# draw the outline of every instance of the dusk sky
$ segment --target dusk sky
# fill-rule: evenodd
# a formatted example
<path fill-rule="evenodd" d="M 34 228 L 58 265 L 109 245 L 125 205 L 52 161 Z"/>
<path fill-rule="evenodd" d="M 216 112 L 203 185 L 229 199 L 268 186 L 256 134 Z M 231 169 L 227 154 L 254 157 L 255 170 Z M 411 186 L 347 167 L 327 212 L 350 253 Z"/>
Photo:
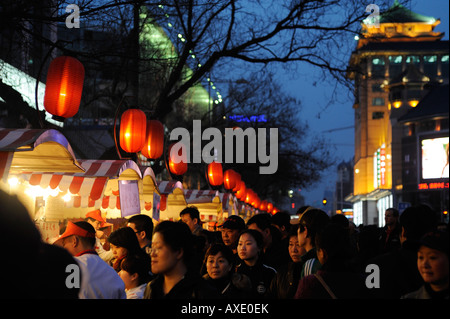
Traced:
<path fill-rule="evenodd" d="M 302 101 L 301 119 L 307 121 L 310 128 L 310 136 L 320 134 L 329 141 L 330 148 L 335 154 L 337 162 L 346 161 L 351 160 L 354 154 L 354 133 L 353 128 L 348 129 L 336 130 L 329 132 L 325 132 L 332 129 L 346 128 L 354 125 L 354 119 L 353 100 L 346 88 L 339 88 L 339 101 L 328 106 L 326 105 L 332 100 L 331 93 L 334 88 L 332 84 L 324 82 L 317 82 L 314 87 L 311 75 L 318 71 L 312 67 L 304 65 L 305 72 L 301 72 L 297 81 L 291 79 L 286 90 Z M 449 0 L 412 0 L 409 9 L 420 14 L 433 17 L 441 20 L 441 24 L 436 27 L 436 31 L 445 32 L 444 39 L 449 40 Z M 326 190 L 333 192 L 337 178 L 336 165 L 322 173 L 322 180 L 307 188 L 303 188 L 301 193 L 305 198 L 305 203 L 315 206 L 320 206 Z"/>

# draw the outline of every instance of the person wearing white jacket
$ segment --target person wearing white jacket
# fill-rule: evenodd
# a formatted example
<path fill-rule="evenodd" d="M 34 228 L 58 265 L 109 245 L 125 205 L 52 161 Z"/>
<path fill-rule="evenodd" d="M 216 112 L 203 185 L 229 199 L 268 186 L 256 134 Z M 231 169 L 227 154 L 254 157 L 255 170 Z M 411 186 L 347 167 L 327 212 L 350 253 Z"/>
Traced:
<path fill-rule="evenodd" d="M 95 250 L 95 229 L 87 222 L 82 221 L 74 223 L 69 222 L 65 231 L 58 240 L 56 244 L 60 245 L 69 251 L 75 258 L 79 266 L 80 272 L 74 271 L 69 276 L 81 273 L 80 287 L 79 298 L 82 299 L 126 299 L 125 287 L 124 283 L 115 270 L 99 257 Z M 77 278 L 72 278 L 72 284 L 77 283 Z"/>

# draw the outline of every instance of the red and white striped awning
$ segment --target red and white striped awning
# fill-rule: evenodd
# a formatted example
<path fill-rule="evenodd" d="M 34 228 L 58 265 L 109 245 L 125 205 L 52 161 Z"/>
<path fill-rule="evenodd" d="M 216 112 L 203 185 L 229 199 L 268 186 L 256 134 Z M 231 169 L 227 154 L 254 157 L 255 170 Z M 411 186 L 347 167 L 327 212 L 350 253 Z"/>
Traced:
<path fill-rule="evenodd" d="M 76 159 L 73 151 L 67 139 L 59 132 L 52 129 L 48 130 L 36 129 L 8 129 L 0 128 L 0 179 L 6 180 L 10 172 L 18 173 L 21 172 L 31 172 L 35 171 L 44 172 L 83 172 L 84 170 L 80 165 Z"/>
<path fill-rule="evenodd" d="M 167 209 L 167 205 L 169 196 L 170 195 L 177 189 L 179 189 L 179 193 L 182 198 L 180 202 L 183 206 L 187 204 L 185 198 L 184 199 L 183 187 L 182 183 L 179 181 L 158 181 L 157 184 L 157 190 L 160 196 L 160 209 L 161 211 L 165 211 Z M 178 195 L 175 197 L 179 197 Z"/>
<path fill-rule="evenodd" d="M 135 162 L 130 160 L 79 160 L 81 166 L 85 169 L 85 173 L 51 173 L 36 172 L 29 174 L 21 174 L 21 177 L 28 181 L 33 186 L 39 186 L 44 189 L 48 188 L 55 189 L 58 187 L 61 192 L 65 192 L 69 191 L 73 196 L 66 204 L 67 207 L 87 207 L 120 208 L 120 202 L 118 190 L 112 190 L 112 194 L 104 195 L 106 184 L 109 179 L 117 179 L 127 170 L 132 170 L 137 178 L 141 178 L 141 174 L 139 168 Z"/>
<path fill-rule="evenodd" d="M 158 188 L 158 192 L 162 195 L 166 195 L 170 194 L 177 188 L 178 188 L 182 191 L 183 191 L 183 187 L 181 182 L 179 181 L 158 181 L 157 184 Z"/>
<path fill-rule="evenodd" d="M 215 197 L 219 197 L 219 193 L 218 191 L 210 190 L 184 190 L 185 199 L 188 204 L 203 203 L 211 203 L 214 199 Z"/>

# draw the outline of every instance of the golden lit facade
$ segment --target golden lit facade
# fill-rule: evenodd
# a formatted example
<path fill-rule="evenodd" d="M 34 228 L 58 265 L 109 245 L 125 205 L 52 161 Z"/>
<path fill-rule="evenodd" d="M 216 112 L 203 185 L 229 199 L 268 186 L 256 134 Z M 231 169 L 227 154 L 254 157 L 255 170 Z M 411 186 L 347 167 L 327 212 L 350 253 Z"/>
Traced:
<path fill-rule="evenodd" d="M 378 25 L 367 22 L 362 24 L 362 31 L 350 60 L 348 77 L 355 82 L 355 102 L 353 106 L 355 113 L 355 130 L 354 185 L 353 193 L 345 199 L 353 204 L 355 224 L 371 224 L 384 225 L 384 210 L 389 207 L 397 207 L 400 199 L 397 195 L 402 190 L 401 141 L 403 125 L 397 125 L 397 119 L 415 107 L 426 93 L 424 89 L 428 84 L 448 81 L 448 41 L 440 41 L 444 34 L 433 31 L 440 21 L 433 18 L 417 14 L 405 8 L 396 1 L 386 13 L 381 13 Z"/>

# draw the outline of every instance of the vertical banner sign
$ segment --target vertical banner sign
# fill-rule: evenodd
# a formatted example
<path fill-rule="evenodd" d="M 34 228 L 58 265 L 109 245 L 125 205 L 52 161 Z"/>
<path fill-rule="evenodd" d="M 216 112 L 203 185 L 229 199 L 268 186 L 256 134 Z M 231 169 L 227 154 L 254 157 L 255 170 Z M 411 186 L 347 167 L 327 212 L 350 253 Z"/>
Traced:
<path fill-rule="evenodd" d="M 376 188 L 380 187 L 381 183 L 381 150 L 379 147 L 376 152 L 374 154 L 374 187 Z"/>
<path fill-rule="evenodd" d="M 380 184 L 381 186 L 385 186 L 386 184 L 386 177 L 385 179 L 386 171 L 386 155 L 385 144 L 383 144 L 380 149 Z"/>
<path fill-rule="evenodd" d="M 155 192 L 153 194 L 153 219 L 157 220 L 158 222 L 160 219 L 160 195 Z"/>
<path fill-rule="evenodd" d="M 124 217 L 137 214 L 140 214 L 140 200 L 139 195 L 138 180 L 119 180 L 119 192 L 120 200 L 121 216 Z"/>
<path fill-rule="evenodd" d="M 377 157 L 378 152 L 375 152 L 373 158 L 373 183 L 374 189 L 377 189 L 379 185 L 378 180 L 378 155 Z"/>

